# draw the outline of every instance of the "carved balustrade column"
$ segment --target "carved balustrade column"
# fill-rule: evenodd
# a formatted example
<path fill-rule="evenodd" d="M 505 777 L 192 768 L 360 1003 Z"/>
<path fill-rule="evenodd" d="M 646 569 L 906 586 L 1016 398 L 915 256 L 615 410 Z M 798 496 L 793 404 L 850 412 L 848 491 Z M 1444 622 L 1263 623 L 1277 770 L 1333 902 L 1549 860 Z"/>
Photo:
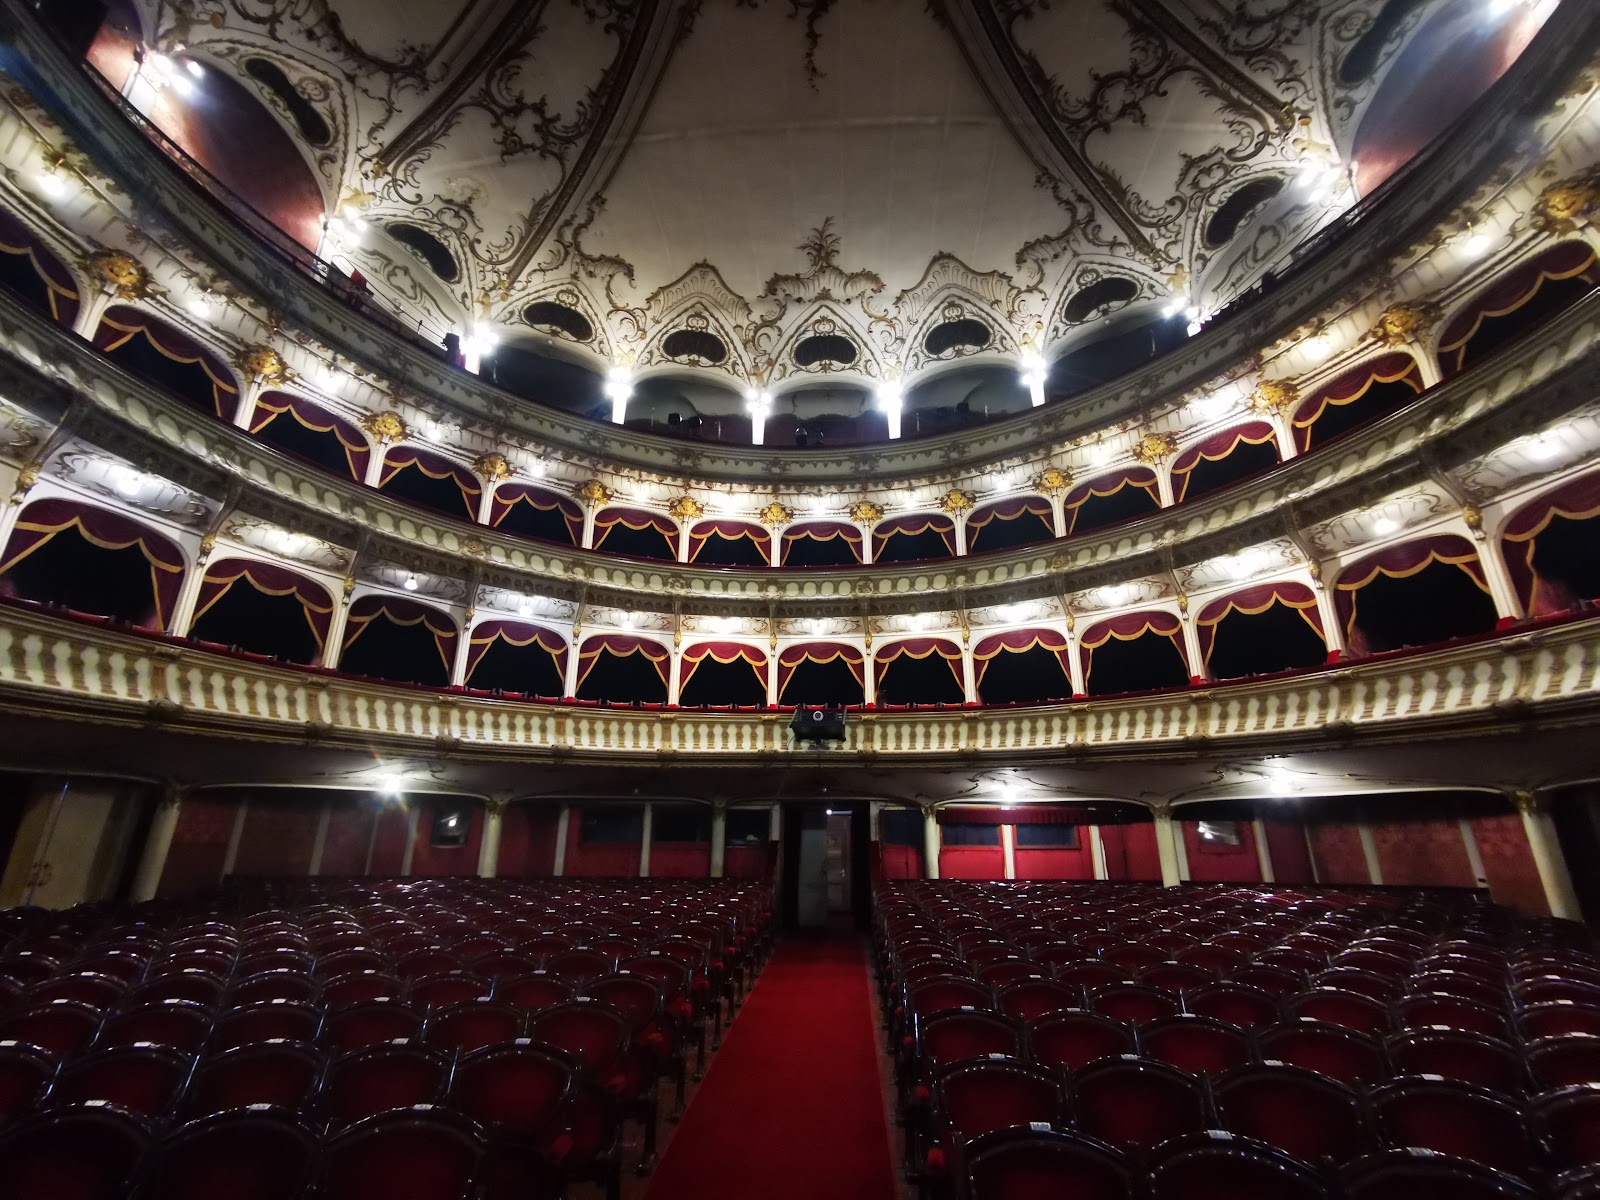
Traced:
<path fill-rule="evenodd" d="M 498 487 L 512 478 L 515 472 L 508 459 L 501 452 L 488 452 L 475 459 L 472 465 L 474 472 L 485 482 L 476 519 L 478 524 L 488 527 L 492 525 L 494 496 Z"/>
<path fill-rule="evenodd" d="M 1070 473 L 1054 465 L 1048 465 L 1033 481 L 1034 488 L 1049 500 L 1051 505 L 1053 534 L 1057 538 L 1066 537 L 1066 521 L 1064 503 L 1065 496 L 1070 491 L 1073 481 Z"/>
<path fill-rule="evenodd" d="M 691 553 L 691 529 L 694 522 L 706 515 L 704 506 L 692 496 L 686 493 L 671 501 L 666 511 L 677 522 L 678 532 L 676 552 L 677 560 L 682 563 L 689 563 Z"/>
<path fill-rule="evenodd" d="M 1430 388 L 1441 382 L 1443 375 L 1435 348 L 1434 330 L 1444 313 L 1439 305 L 1430 301 L 1419 300 L 1396 303 L 1385 309 L 1365 336 L 1383 347 L 1393 350 L 1403 350 L 1412 355 L 1418 364 L 1423 388 Z"/>
<path fill-rule="evenodd" d="M 388 448 L 411 437 L 411 431 L 402 418 L 395 412 L 387 410 L 377 413 L 363 414 L 358 420 L 359 425 L 372 441 L 373 451 L 369 459 L 364 484 L 376 488 L 380 485 Z"/>
<path fill-rule="evenodd" d="M 1292 416 L 1301 399 L 1298 387 L 1292 381 L 1261 380 L 1246 403 L 1247 411 L 1271 425 L 1281 461 L 1287 461 L 1298 455 L 1298 445 L 1294 435 Z"/>
<path fill-rule="evenodd" d="M 1151 469 L 1156 476 L 1159 503 L 1162 508 L 1172 507 L 1175 502 L 1175 493 L 1172 480 L 1171 465 L 1178 448 L 1176 436 L 1171 433 L 1146 433 L 1133 446 L 1133 456 L 1141 464 Z"/>
<path fill-rule="evenodd" d="M 879 505 L 866 500 L 854 502 L 848 511 L 849 518 L 861 529 L 863 539 L 862 562 L 869 565 L 873 562 L 873 530 L 877 522 L 883 519 L 884 511 Z"/>
<path fill-rule="evenodd" d="M 938 506 L 941 511 L 952 518 L 954 526 L 955 548 L 957 557 L 968 554 L 966 517 L 974 507 L 976 498 L 972 492 L 953 489 L 938 499 Z"/>
<path fill-rule="evenodd" d="M 779 567 L 782 562 L 782 540 L 785 527 L 795 519 L 794 509 L 775 500 L 762 507 L 758 515 L 759 520 L 772 531 L 769 558 L 771 567 Z"/>

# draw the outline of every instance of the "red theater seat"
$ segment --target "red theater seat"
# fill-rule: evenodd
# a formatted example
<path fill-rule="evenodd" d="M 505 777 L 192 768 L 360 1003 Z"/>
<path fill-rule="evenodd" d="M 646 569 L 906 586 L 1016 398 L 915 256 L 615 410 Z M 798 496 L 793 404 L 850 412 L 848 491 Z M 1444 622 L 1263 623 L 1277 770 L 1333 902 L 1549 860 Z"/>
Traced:
<path fill-rule="evenodd" d="M 1151 1156 L 1149 1175 L 1150 1200 L 1241 1200 L 1245 1197 L 1270 1197 L 1274 1200 L 1324 1200 L 1330 1193 L 1315 1169 L 1270 1146 L 1212 1130 L 1206 1134 L 1184 1138 L 1162 1147 Z"/>
<path fill-rule="evenodd" d="M 460 1200 L 471 1195 L 476 1184 L 483 1151 L 482 1137 L 476 1126 L 466 1118 L 439 1108 L 423 1106 L 380 1114 L 350 1126 L 326 1143 L 322 1157 L 320 1187 L 323 1200 Z"/>
<path fill-rule="evenodd" d="M 1202 1088 L 1191 1076 L 1165 1064 L 1131 1057 L 1099 1061 L 1079 1070 L 1071 1080 L 1073 1108 L 1079 1130 L 1118 1149 L 1146 1150 L 1164 1141 L 1205 1127 L 1205 1103 Z"/>
<path fill-rule="evenodd" d="M 979 1137 L 967 1146 L 964 1156 L 966 1193 L 970 1200 L 1096 1200 L 1127 1200 L 1132 1191 L 1134 1176 L 1123 1155 L 1107 1146 L 1061 1130 L 1007 1129 Z"/>
<path fill-rule="evenodd" d="M 1371 1148 L 1372 1141 L 1359 1096 L 1353 1089 L 1313 1072 L 1282 1064 L 1244 1066 L 1217 1079 L 1213 1088 L 1217 1111 L 1226 1129 L 1278 1148 L 1307 1162 L 1341 1162 Z"/>
<path fill-rule="evenodd" d="M 6 1200 L 117 1200 L 124 1196 L 148 1145 L 148 1135 L 135 1119 L 108 1107 L 73 1107 L 13 1124 L 0 1134 L 0 1185 Z"/>
<path fill-rule="evenodd" d="M 155 1155 L 145 1195 L 172 1200 L 294 1200 L 304 1195 L 315 1168 L 316 1143 L 311 1131 L 289 1116 L 257 1111 L 224 1112 L 185 1126 L 167 1138 Z"/>
<path fill-rule="evenodd" d="M 335 1126 L 349 1125 L 384 1112 L 436 1103 L 442 1099 L 449 1076 L 448 1061 L 443 1055 L 409 1042 L 395 1042 L 372 1046 L 334 1060 L 328 1067 L 321 1095 L 323 1112 Z"/>

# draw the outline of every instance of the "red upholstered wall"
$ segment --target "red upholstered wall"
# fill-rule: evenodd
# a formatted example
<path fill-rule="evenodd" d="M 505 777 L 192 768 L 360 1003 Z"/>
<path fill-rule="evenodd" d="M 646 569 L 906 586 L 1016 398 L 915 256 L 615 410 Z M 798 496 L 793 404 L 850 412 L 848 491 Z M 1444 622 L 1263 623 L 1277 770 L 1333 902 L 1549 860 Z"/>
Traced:
<path fill-rule="evenodd" d="M 1514 812 L 1474 818 L 1471 823 L 1494 902 L 1507 905 L 1527 914 L 1548 914 L 1549 909 L 1528 842 L 1520 814 Z"/>
<path fill-rule="evenodd" d="M 1101 826 L 1101 837 L 1105 852 L 1108 880 L 1161 881 L 1161 872 L 1153 822 Z"/>
<path fill-rule="evenodd" d="M 1313 869 L 1304 826 L 1298 822 L 1266 820 L 1264 824 L 1268 849 L 1276 882 L 1296 885 L 1313 883 Z"/>
<path fill-rule="evenodd" d="M 581 822 L 579 810 L 574 808 L 570 819 L 567 851 L 565 865 L 565 874 L 577 877 L 616 876 L 635 877 L 639 875 L 641 847 L 637 843 L 625 844 L 586 844 L 581 841 Z"/>
<path fill-rule="evenodd" d="M 320 873 L 326 876 L 361 875 L 365 866 L 367 851 L 379 812 L 372 800 L 364 795 L 332 802 Z"/>
<path fill-rule="evenodd" d="M 710 871 L 710 843 L 652 842 L 650 876 L 657 878 L 708 878 Z"/>
<path fill-rule="evenodd" d="M 399 875 L 403 869 L 409 821 L 409 813 L 404 807 L 390 806 L 381 813 L 371 861 L 371 875 Z"/>
<path fill-rule="evenodd" d="M 1182 832 L 1189 870 L 1189 879 L 1196 882 L 1226 882 L 1253 883 L 1262 881 L 1252 822 L 1238 821 L 1240 840 L 1236 847 L 1202 842 L 1196 821 L 1179 821 L 1178 826 Z"/>
<path fill-rule="evenodd" d="M 941 848 L 939 864 L 940 877 L 944 879 L 998 880 L 1004 879 L 1004 857 L 1002 847 L 997 846 L 945 846 Z"/>
<path fill-rule="evenodd" d="M 529 804 L 512 804 L 506 809 L 503 818 L 500 852 L 496 871 L 497 875 L 514 878 L 540 878 L 553 876 L 559 812 L 558 807 Z"/>
<path fill-rule="evenodd" d="M 920 847 L 893 845 L 876 843 L 874 847 L 880 867 L 880 878 L 887 880 L 919 879 L 923 877 L 923 856 Z"/>
<path fill-rule="evenodd" d="M 1014 852 L 1015 877 L 1020 880 L 1028 879 L 1043 880 L 1085 880 L 1094 878 L 1093 859 L 1088 826 L 1077 826 L 1078 844 L 1076 849 L 1056 848 L 1042 849 L 1017 847 Z"/>
<path fill-rule="evenodd" d="M 468 808 L 469 826 L 466 841 L 462 846 L 445 848 L 432 846 L 432 825 L 436 813 L 441 806 L 460 802 L 418 799 L 419 809 L 411 874 L 417 876 L 468 876 L 477 874 L 479 849 L 482 835 L 483 811 L 481 804 L 474 803 Z"/>
<path fill-rule="evenodd" d="M 183 898 L 218 885 L 233 825 L 236 803 L 232 797 L 201 795 L 184 799 L 158 890 L 158 897 Z"/>
<path fill-rule="evenodd" d="M 322 807 L 320 798 L 308 800 L 285 796 L 253 798 L 246 808 L 243 828 L 233 873 L 242 877 L 264 877 L 308 874 Z"/>
<path fill-rule="evenodd" d="M 1318 877 L 1322 884 L 1370 884 L 1370 878 L 1355 824 L 1317 823 L 1311 826 L 1311 839 L 1314 852 Z"/>
<path fill-rule="evenodd" d="M 726 878 L 745 879 L 759 879 L 771 877 L 774 862 L 773 843 L 765 843 L 758 846 L 729 846 L 725 852 L 724 874 Z"/>
<path fill-rule="evenodd" d="M 1384 883 L 1390 885 L 1457 887 L 1469 888 L 1476 885 L 1458 822 L 1446 819 L 1374 821 L 1371 826 Z"/>

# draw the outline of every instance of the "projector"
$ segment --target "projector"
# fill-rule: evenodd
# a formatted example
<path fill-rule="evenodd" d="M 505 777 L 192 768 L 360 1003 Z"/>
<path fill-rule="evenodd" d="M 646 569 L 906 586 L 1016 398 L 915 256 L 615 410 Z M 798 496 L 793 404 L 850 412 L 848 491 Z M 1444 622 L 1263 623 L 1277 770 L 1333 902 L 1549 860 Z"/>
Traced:
<path fill-rule="evenodd" d="M 790 729 L 796 741 L 811 741 L 819 747 L 824 743 L 846 741 L 846 713 L 843 708 L 817 707 L 802 705 L 796 708 L 790 723 Z"/>

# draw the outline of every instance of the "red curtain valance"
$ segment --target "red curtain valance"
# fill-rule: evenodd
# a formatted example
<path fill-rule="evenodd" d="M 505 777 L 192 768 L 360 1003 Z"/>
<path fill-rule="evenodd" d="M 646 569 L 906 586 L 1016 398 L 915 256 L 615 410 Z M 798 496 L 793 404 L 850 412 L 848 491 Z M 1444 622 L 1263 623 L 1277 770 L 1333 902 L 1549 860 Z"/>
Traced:
<path fill-rule="evenodd" d="M 1279 603 L 1296 610 L 1318 635 L 1326 640 L 1315 594 L 1308 585 L 1295 581 L 1281 581 L 1253 586 L 1206 604 L 1197 615 L 1197 636 L 1203 661 L 1209 663 L 1217 626 L 1233 612 L 1249 615 L 1258 614 Z"/>
<path fill-rule="evenodd" d="M 683 651 L 680 670 L 680 695 L 701 663 L 708 658 L 722 665 L 742 661 L 751 666 L 765 691 L 767 676 L 768 655 L 758 647 L 743 643 L 712 641 L 692 644 Z"/>
<path fill-rule="evenodd" d="M 1105 497 L 1116 494 L 1126 487 L 1137 487 L 1145 489 L 1153 499 L 1159 500 L 1159 488 L 1156 475 L 1152 469 L 1141 466 L 1133 466 L 1117 472 L 1090 480 L 1076 486 L 1068 492 L 1063 502 L 1066 509 L 1075 510 L 1093 497 Z"/>
<path fill-rule="evenodd" d="M 976 806 L 942 807 L 936 810 L 938 823 L 942 825 L 1076 825 L 1084 823 L 1085 812 L 1073 806 L 1030 803 L 1008 807 L 1002 806 Z"/>
<path fill-rule="evenodd" d="M 727 519 L 714 519 L 698 522 L 690 532 L 689 561 L 694 563 L 705 544 L 714 536 L 731 541 L 749 539 L 755 544 L 764 561 L 770 561 L 772 541 L 771 531 L 762 526 L 747 522 Z"/>
<path fill-rule="evenodd" d="M 779 654 L 778 687 L 780 696 L 797 667 L 804 663 L 826 664 L 839 659 L 843 660 L 858 683 L 865 683 L 864 658 L 861 651 L 847 645 L 835 643 L 800 643 L 786 648 Z"/>
<path fill-rule="evenodd" d="M 28 229 L 9 212 L 0 209 L 0 252 L 27 257 L 33 270 L 46 287 L 52 317 L 58 323 L 70 329 L 78 313 L 80 296 L 77 284 L 69 269 Z"/>
<path fill-rule="evenodd" d="M 1336 584 L 1335 599 L 1341 623 L 1348 636 L 1355 622 L 1356 612 L 1355 594 L 1380 575 L 1401 579 L 1419 573 L 1433 563 L 1440 562 L 1460 567 L 1482 591 L 1490 591 L 1475 547 L 1465 537 L 1449 534 L 1421 538 L 1385 548 L 1346 566 L 1340 573 Z"/>
<path fill-rule="evenodd" d="M 344 449 L 353 480 L 364 481 L 371 452 L 369 443 L 356 426 L 307 399 L 281 392 L 266 392 L 257 399 L 249 432 L 257 434 L 284 413 L 304 427 L 318 433 L 333 432 Z"/>
<path fill-rule="evenodd" d="M 213 394 L 217 415 L 226 420 L 232 420 L 238 389 L 231 371 L 215 355 L 185 334 L 159 318 L 127 305 L 116 305 L 107 310 L 93 339 L 95 347 L 106 352 L 113 351 L 137 336 L 143 335 L 152 347 L 164 356 L 178 363 L 200 365 L 213 385 Z"/>
<path fill-rule="evenodd" d="M 1412 356 L 1404 352 L 1390 352 L 1355 366 L 1319 388 L 1302 402 L 1295 411 L 1291 422 L 1296 430 L 1309 429 L 1328 407 L 1346 405 L 1361 399 L 1373 386 L 1405 381 L 1419 394 L 1423 389 L 1420 368 Z"/>
<path fill-rule="evenodd" d="M 872 533 L 873 557 L 878 559 L 891 536 L 918 536 L 930 530 L 938 533 L 949 554 L 954 555 L 956 548 L 954 520 L 942 514 L 907 514 L 880 522 L 874 526 Z"/>
<path fill-rule="evenodd" d="M 1576 599 L 1562 584 L 1540 577 L 1534 570 L 1533 559 L 1537 538 L 1554 519 L 1587 520 L 1600 516 L 1600 472 L 1593 472 L 1558 487 L 1526 503 L 1512 514 L 1504 527 L 1505 555 L 1509 573 L 1526 610 L 1533 616 L 1546 616 L 1569 610 Z"/>
<path fill-rule="evenodd" d="M 625 634 L 598 634 L 585 639 L 579 651 L 579 669 L 577 689 L 581 689 L 583 682 L 604 654 L 608 653 L 619 659 L 637 653 L 651 663 L 664 683 L 669 682 L 671 653 L 667 647 L 651 639 Z"/>
<path fill-rule="evenodd" d="M 672 519 L 664 515 L 636 509 L 613 507 L 601 511 L 595 517 L 595 528 L 597 532 L 621 525 L 632 530 L 654 529 L 667 537 L 675 540 L 678 534 L 678 526 Z"/>
<path fill-rule="evenodd" d="M 583 513 L 578 504 L 570 499 L 553 492 L 522 483 L 505 483 L 496 488 L 491 499 L 491 524 L 497 528 L 517 504 L 525 504 L 539 511 L 555 511 L 560 513 L 566 524 L 572 541 L 575 545 L 582 539 Z"/>
<path fill-rule="evenodd" d="M 975 685 L 980 687 L 991 663 L 1002 653 L 1025 653 L 1036 648 L 1041 648 L 1054 653 L 1064 674 L 1070 679 L 1072 649 L 1069 641 L 1063 633 L 1047 628 L 1024 628 L 991 635 L 979 641 L 973 650 Z"/>
<path fill-rule="evenodd" d="M 995 520 L 1013 520 L 1027 514 L 1043 517 L 1047 523 L 1053 523 L 1053 511 L 1049 500 L 1041 496 L 1018 496 L 977 508 L 967 519 L 968 529 L 980 528 Z"/>
<path fill-rule="evenodd" d="M 1265 421 L 1255 421 L 1216 433 L 1180 453 L 1173 463 L 1172 472 L 1175 477 L 1186 474 L 1196 468 L 1202 460 L 1217 461 L 1228 457 L 1241 442 L 1254 445 L 1273 440 L 1275 435 L 1271 424 Z"/>
<path fill-rule="evenodd" d="M 958 684 L 964 686 L 961 648 L 953 641 L 935 636 L 903 639 L 881 647 L 875 652 L 876 676 L 880 681 L 888 667 L 902 657 L 920 661 L 936 655 L 949 666 Z"/>
<path fill-rule="evenodd" d="M 1 575 L 60 533 L 73 529 L 93 545 L 114 551 L 137 546 L 150 565 L 157 626 L 163 630 L 172 615 L 185 570 L 185 560 L 179 547 L 168 538 L 119 513 L 63 498 L 38 499 L 23 509 L 8 542 L 0 566 Z"/>
<path fill-rule="evenodd" d="M 1600 274 L 1594 250 L 1585 242 L 1570 241 L 1558 244 L 1518 267 L 1476 296 L 1447 325 L 1441 337 L 1440 354 L 1447 368 L 1460 370 L 1464 351 L 1485 320 L 1507 315 L 1532 301 L 1546 282 L 1582 277 L 1591 284 L 1600 283 Z"/>
<path fill-rule="evenodd" d="M 1113 639 L 1126 641 L 1135 639 L 1150 631 L 1162 636 L 1172 637 L 1181 633 L 1181 621 L 1177 615 L 1163 610 L 1146 610 L 1124 614 L 1098 622 L 1087 629 L 1080 641 L 1080 645 L 1091 650 Z"/>
<path fill-rule="evenodd" d="M 821 541 L 828 541 L 842 536 L 851 546 L 858 546 L 863 540 L 860 529 L 855 525 L 841 522 L 819 521 L 789 526 L 782 535 L 786 543 L 806 538 Z"/>
<path fill-rule="evenodd" d="M 333 609 L 333 599 L 325 587 L 284 567 L 259 561 L 235 558 L 209 564 L 202 580 L 190 628 L 241 579 L 261 593 L 271 596 L 295 595 L 314 634 L 319 653 L 324 649 Z"/>
<path fill-rule="evenodd" d="M 383 619 L 394 625 L 404 627 L 422 624 L 433 634 L 436 646 L 448 672 L 453 670 L 453 655 L 458 632 L 455 624 L 448 614 L 408 598 L 377 593 L 370 593 L 354 600 L 349 611 L 342 650 L 347 650 L 375 620 Z"/>
<path fill-rule="evenodd" d="M 414 467 L 430 479 L 452 479 L 463 494 L 463 500 L 475 519 L 477 499 L 482 495 L 482 484 L 469 470 L 433 452 L 413 446 L 394 446 L 387 451 L 378 487 L 384 487 L 403 469 Z"/>
<path fill-rule="evenodd" d="M 469 682 L 477 666 L 496 642 L 502 642 L 518 648 L 536 644 L 554 659 L 557 672 L 564 676 L 567 652 L 566 639 L 556 632 L 530 623 L 508 620 L 489 620 L 476 625 L 471 631 L 466 661 L 465 682 Z"/>

